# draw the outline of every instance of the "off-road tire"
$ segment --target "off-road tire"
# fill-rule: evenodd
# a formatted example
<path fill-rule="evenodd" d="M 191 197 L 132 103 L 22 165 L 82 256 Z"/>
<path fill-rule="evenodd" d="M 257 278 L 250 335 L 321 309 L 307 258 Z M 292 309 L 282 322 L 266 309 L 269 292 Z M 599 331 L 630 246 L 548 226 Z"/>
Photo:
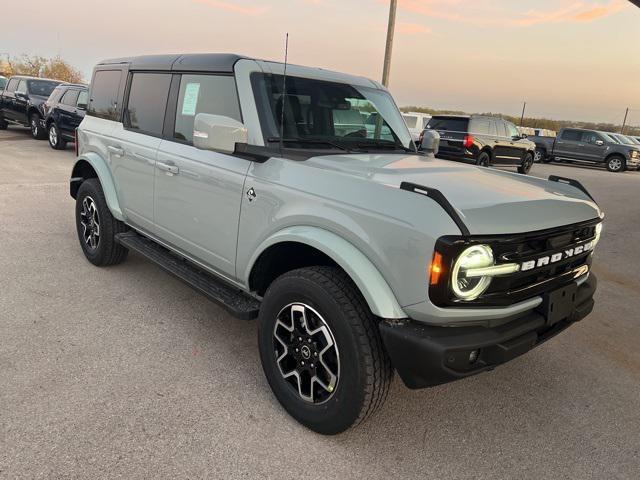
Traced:
<path fill-rule="evenodd" d="M 489 167 L 491 164 L 491 157 L 488 152 L 482 151 L 484 152 L 480 152 L 476 159 L 476 165 L 485 167 Z"/>
<path fill-rule="evenodd" d="M 518 167 L 518 173 L 525 175 L 526 175 L 530 172 L 534 162 L 533 155 L 529 152 L 525 154 L 525 155 L 521 165 L 519 166 Z"/>
<path fill-rule="evenodd" d="M 34 139 L 41 140 L 45 138 L 47 132 L 41 127 L 40 122 L 41 119 L 40 115 L 36 113 L 32 113 L 29 117 L 29 124 L 32 136 Z"/>
<path fill-rule="evenodd" d="M 386 400 L 393 375 L 393 370 L 378 330 L 378 319 L 372 314 L 357 288 L 343 271 L 335 267 L 317 266 L 294 270 L 280 276 L 269 287 L 264 297 L 259 316 L 259 345 L 262 364 L 268 382 L 276 397 L 288 413 L 305 426 L 319 433 L 330 435 L 340 433 L 370 417 Z M 298 303 L 308 305 L 321 315 L 333 335 L 339 354 L 340 369 L 337 384 L 331 396 L 322 404 L 306 402 L 284 378 L 276 361 L 277 352 L 274 331 L 278 315 L 285 307 Z"/>
<path fill-rule="evenodd" d="M 63 139 L 59 130 L 54 121 L 48 126 L 48 142 L 52 148 L 58 150 L 62 150 L 66 149 L 67 142 Z M 52 129 L 55 133 L 55 137 L 52 133 Z"/>
<path fill-rule="evenodd" d="M 106 266 L 118 264 L 125 260 L 129 250 L 116 242 L 115 236 L 128 230 L 125 224 L 115 219 L 110 212 L 102 189 L 99 180 L 94 177 L 83 182 L 78 189 L 76 201 L 76 224 L 79 242 L 88 261 L 97 266 Z M 83 209 L 83 203 L 86 197 L 90 197 L 95 204 L 98 213 L 99 223 L 99 237 L 96 248 L 92 249 L 85 240 L 81 218 L 81 213 Z"/>
<path fill-rule="evenodd" d="M 620 172 L 624 172 L 626 169 L 626 160 L 622 156 L 618 155 L 613 155 L 606 159 L 606 167 L 608 171 L 616 173 Z"/>

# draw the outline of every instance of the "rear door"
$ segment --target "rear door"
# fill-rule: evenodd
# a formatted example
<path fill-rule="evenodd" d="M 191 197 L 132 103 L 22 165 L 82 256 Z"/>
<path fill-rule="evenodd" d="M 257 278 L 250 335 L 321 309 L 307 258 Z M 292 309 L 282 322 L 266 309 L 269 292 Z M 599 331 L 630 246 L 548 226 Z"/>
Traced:
<path fill-rule="evenodd" d="M 26 124 L 28 123 L 27 115 L 28 103 L 28 88 L 26 80 L 20 80 L 16 89 L 14 97 L 13 107 L 13 111 L 14 119 L 19 122 Z"/>
<path fill-rule="evenodd" d="M 582 140 L 582 131 L 573 129 L 564 129 L 556 140 L 553 153 L 554 157 L 559 157 L 571 159 L 580 159 L 580 155 Z"/>
<path fill-rule="evenodd" d="M 117 164 L 113 170 L 119 190 L 121 206 L 125 214 L 132 224 L 150 232 L 154 232 L 154 190 L 156 159 L 157 151 L 161 141 L 167 101 L 171 80 L 171 73 L 164 73 L 131 72 L 129 76 L 124 102 L 123 121 L 115 129 L 113 134 L 119 141 L 119 151 L 113 151 Z"/>
<path fill-rule="evenodd" d="M 193 130 L 195 116 L 199 113 L 216 114 L 242 120 L 234 76 L 228 75 L 205 74 L 176 74 L 173 80 L 164 137 L 158 152 L 155 189 L 155 220 L 160 236 L 182 251 L 229 279 L 235 278 L 235 261 L 240 210 L 246 175 L 251 161 L 222 153 L 198 149 L 193 146 Z"/>
<path fill-rule="evenodd" d="M 13 77 L 8 83 L 2 97 L 2 114 L 5 119 L 11 120 L 15 120 L 15 91 L 19 83 L 19 79 Z"/>

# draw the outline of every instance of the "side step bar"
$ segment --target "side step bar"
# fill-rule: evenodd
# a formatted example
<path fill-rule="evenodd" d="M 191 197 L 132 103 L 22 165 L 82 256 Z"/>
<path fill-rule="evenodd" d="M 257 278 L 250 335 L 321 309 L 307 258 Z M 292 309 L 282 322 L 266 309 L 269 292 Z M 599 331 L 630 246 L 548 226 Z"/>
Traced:
<path fill-rule="evenodd" d="M 125 247 L 142 255 L 173 275 L 182 280 L 196 290 L 200 292 L 214 302 L 220 305 L 238 318 L 245 320 L 255 319 L 258 315 L 260 305 L 259 301 L 241 290 L 215 277 L 173 254 L 163 247 L 134 231 L 130 231 L 116 235 L 116 241 Z"/>

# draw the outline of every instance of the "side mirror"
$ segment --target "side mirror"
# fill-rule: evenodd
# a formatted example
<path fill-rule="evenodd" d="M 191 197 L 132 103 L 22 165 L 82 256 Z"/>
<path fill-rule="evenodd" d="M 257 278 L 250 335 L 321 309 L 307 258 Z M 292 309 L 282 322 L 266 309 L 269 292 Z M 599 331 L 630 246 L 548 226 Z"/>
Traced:
<path fill-rule="evenodd" d="M 247 128 L 239 121 L 225 116 L 200 113 L 195 116 L 194 122 L 193 143 L 196 148 L 221 152 L 226 153 L 233 153 L 237 143 L 247 143 L 248 137 Z"/>
<path fill-rule="evenodd" d="M 25 99 L 27 98 L 27 94 L 26 92 L 22 92 L 16 91 L 15 93 L 15 97 Z"/>
<path fill-rule="evenodd" d="M 86 110 L 87 108 L 87 104 L 77 104 L 77 109 L 82 110 Z"/>
<path fill-rule="evenodd" d="M 596 140 L 595 143 L 595 145 L 599 146 L 603 146 L 604 145 L 604 141 L 602 140 Z"/>
<path fill-rule="evenodd" d="M 526 133 L 522 133 L 520 136 L 521 139 L 525 139 L 529 137 L 528 136 Z"/>

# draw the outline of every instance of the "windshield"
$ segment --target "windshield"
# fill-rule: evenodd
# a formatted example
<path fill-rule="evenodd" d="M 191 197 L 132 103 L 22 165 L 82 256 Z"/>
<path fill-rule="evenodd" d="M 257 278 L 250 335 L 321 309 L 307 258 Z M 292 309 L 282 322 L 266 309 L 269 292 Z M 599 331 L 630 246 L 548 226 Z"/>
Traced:
<path fill-rule="evenodd" d="M 628 145 L 635 145 L 635 144 L 629 137 L 619 134 L 615 134 L 616 138 L 620 141 L 620 143 Z"/>
<path fill-rule="evenodd" d="M 286 76 L 286 99 L 282 94 L 284 76 L 254 73 L 251 79 L 266 142 L 279 142 L 281 130 L 285 144 L 298 148 L 319 148 L 366 151 L 377 150 L 414 150 L 412 139 L 392 97 L 385 91 L 368 87 L 297 77 Z"/>
<path fill-rule="evenodd" d="M 29 93 L 33 95 L 49 97 L 53 91 L 59 84 L 60 82 L 49 81 L 43 80 L 30 80 L 27 81 Z"/>
<path fill-rule="evenodd" d="M 621 142 L 614 134 L 610 134 L 602 133 L 602 134 L 605 138 L 605 140 L 607 140 L 613 143 L 620 144 Z"/>

